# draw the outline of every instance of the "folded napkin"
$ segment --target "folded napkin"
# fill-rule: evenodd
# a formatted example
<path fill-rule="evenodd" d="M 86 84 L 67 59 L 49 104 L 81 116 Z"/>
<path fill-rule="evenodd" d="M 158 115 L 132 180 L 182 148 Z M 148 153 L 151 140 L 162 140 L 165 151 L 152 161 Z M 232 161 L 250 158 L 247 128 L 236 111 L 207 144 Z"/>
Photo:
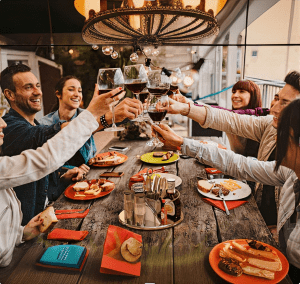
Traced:
<path fill-rule="evenodd" d="M 222 172 L 221 171 L 216 169 L 217 168 L 205 168 L 206 173 L 209 174 L 222 174 Z"/>
<path fill-rule="evenodd" d="M 218 208 L 224 211 L 225 213 L 225 208 L 223 202 L 224 201 L 219 200 L 215 200 L 208 198 L 202 198 L 202 200 L 209 204 Z M 226 206 L 227 204 L 228 210 L 230 210 L 236 208 L 248 202 L 249 201 L 226 201 Z"/>
<path fill-rule="evenodd" d="M 55 240 L 68 241 L 80 241 L 84 239 L 88 234 L 88 231 L 77 231 L 62 229 L 57 228 L 48 234 L 47 239 Z"/>
<path fill-rule="evenodd" d="M 81 218 L 85 218 L 87 215 L 89 211 L 89 209 L 86 209 L 83 213 L 79 213 L 77 212 L 82 212 L 83 209 L 72 209 L 68 210 L 56 210 L 55 212 L 57 219 L 64 219 Z M 65 213 L 67 214 L 62 214 Z"/>
<path fill-rule="evenodd" d="M 148 168 L 145 168 L 139 172 L 131 177 L 130 180 L 131 181 L 137 181 L 137 179 L 142 178 L 144 177 L 142 175 L 147 173 Z M 162 167 L 158 169 L 154 169 L 153 172 L 154 173 L 162 173 L 166 172 L 165 169 L 165 167 Z M 152 173 L 151 169 L 149 172 L 150 173 Z M 140 180 L 143 181 L 143 179 Z"/>

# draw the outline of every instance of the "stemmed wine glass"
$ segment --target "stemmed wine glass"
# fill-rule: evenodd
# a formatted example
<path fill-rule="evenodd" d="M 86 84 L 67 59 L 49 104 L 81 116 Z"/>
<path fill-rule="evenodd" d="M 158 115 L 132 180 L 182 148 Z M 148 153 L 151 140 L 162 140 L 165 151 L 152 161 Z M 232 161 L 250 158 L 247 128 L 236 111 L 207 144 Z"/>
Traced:
<path fill-rule="evenodd" d="M 102 94 L 111 91 L 116 88 L 120 87 L 124 88 L 124 78 L 122 72 L 120 68 L 104 68 L 99 70 L 97 79 L 97 83 L 99 88 L 99 94 Z M 106 128 L 103 130 L 108 131 L 122 131 L 126 128 L 122 127 L 117 127 L 115 123 L 115 120 L 114 105 L 111 106 L 112 110 L 112 125 L 110 128 Z"/>
<path fill-rule="evenodd" d="M 163 74 L 162 75 L 160 70 L 152 70 L 154 71 L 149 71 L 148 76 L 148 82 L 147 86 L 150 93 L 150 100 L 148 108 L 148 114 L 154 124 L 158 125 L 164 118 L 166 116 L 169 103 L 167 92 L 169 91 L 170 87 L 170 78 Z M 163 146 L 164 144 L 158 140 L 157 136 L 147 143 L 148 146 Z"/>
<path fill-rule="evenodd" d="M 125 66 L 124 69 L 124 76 L 125 84 L 126 88 L 130 90 L 135 96 L 138 100 L 139 99 L 143 104 L 147 98 L 146 92 L 141 94 L 141 93 L 145 88 L 148 81 L 147 74 L 143 64 L 136 64 L 138 65 L 133 65 Z M 136 118 L 131 121 L 143 122 L 142 118 L 141 120 L 142 114 Z"/>

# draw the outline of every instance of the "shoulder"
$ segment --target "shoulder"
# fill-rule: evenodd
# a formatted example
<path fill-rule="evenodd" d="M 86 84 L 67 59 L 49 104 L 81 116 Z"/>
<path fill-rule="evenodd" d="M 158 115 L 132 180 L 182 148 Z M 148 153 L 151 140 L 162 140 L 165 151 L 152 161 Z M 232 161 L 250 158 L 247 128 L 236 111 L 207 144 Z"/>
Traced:
<path fill-rule="evenodd" d="M 39 120 L 39 123 L 43 125 L 51 125 L 57 122 L 55 119 L 55 117 L 58 111 L 53 111 L 55 112 L 52 112 L 48 114 Z"/>

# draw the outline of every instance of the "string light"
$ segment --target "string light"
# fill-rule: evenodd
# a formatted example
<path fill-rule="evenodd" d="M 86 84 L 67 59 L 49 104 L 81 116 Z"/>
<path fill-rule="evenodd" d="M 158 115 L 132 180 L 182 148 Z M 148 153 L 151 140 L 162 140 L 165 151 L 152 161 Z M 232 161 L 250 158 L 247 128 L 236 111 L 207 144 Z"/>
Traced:
<path fill-rule="evenodd" d="M 103 46 L 102 48 L 102 52 L 106 55 L 111 55 L 112 54 L 114 50 L 112 46 Z"/>
<path fill-rule="evenodd" d="M 92 45 L 92 49 L 94 50 L 98 50 L 99 48 L 99 46 L 97 45 Z"/>
<path fill-rule="evenodd" d="M 117 59 L 119 54 L 117 53 L 119 52 L 115 51 L 111 54 L 111 56 L 113 59 Z"/>

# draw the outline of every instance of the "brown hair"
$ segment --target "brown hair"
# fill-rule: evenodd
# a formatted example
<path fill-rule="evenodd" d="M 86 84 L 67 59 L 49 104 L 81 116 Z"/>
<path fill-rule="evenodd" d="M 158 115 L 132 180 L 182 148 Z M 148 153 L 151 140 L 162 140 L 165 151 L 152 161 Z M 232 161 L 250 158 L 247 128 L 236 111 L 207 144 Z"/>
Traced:
<path fill-rule="evenodd" d="M 53 112 L 59 109 L 59 100 L 56 95 L 62 95 L 62 91 L 64 87 L 66 82 L 71 79 L 75 79 L 79 81 L 81 85 L 81 82 L 77 77 L 72 75 L 67 75 L 69 76 L 62 77 L 57 83 L 55 87 L 55 91 L 56 101 L 55 105 L 52 107 L 51 112 Z"/>
<path fill-rule="evenodd" d="M 259 88 L 257 84 L 252 81 L 248 80 L 240 80 L 234 85 L 232 89 L 232 93 L 234 93 L 238 90 L 244 90 L 250 93 L 250 99 L 249 104 L 245 107 L 242 109 L 254 109 L 262 106 L 262 102 L 261 93 Z"/>

